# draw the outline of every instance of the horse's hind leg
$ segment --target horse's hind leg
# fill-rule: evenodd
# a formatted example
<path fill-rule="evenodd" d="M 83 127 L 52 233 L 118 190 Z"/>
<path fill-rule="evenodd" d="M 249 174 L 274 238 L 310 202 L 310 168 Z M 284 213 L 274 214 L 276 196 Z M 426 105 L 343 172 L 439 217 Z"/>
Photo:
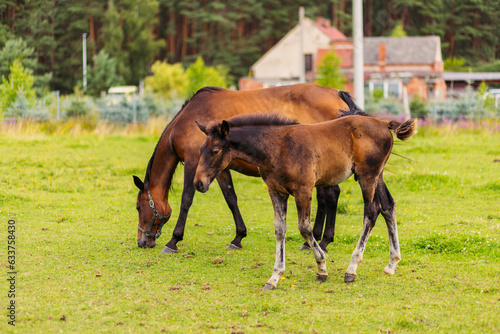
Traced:
<path fill-rule="evenodd" d="M 352 255 L 350 263 L 346 272 L 344 280 L 346 283 L 353 282 L 357 276 L 356 271 L 359 264 L 362 260 L 364 252 L 368 239 L 373 228 L 375 226 L 376 220 L 380 212 L 380 208 L 374 200 L 374 195 L 377 184 L 376 178 L 371 178 L 369 179 L 360 179 L 359 182 L 362 190 L 364 202 L 364 212 L 363 229 L 355 249 Z"/>
<path fill-rule="evenodd" d="M 326 187 L 316 187 L 318 207 L 313 229 L 313 233 L 314 237 L 317 241 L 321 240 L 320 245 L 321 249 L 326 252 L 326 249 L 329 243 L 333 242 L 334 238 L 336 215 L 338 200 L 340 193 L 340 187 L 338 186 Z M 310 249 L 309 245 L 306 240 L 300 249 L 301 250 L 306 250 Z M 324 233 L 323 230 L 323 226 L 325 226 Z M 325 216 L 326 218 L 326 226 L 325 223 Z"/>
<path fill-rule="evenodd" d="M 302 236 L 308 243 L 313 253 L 318 266 L 317 281 L 323 282 L 327 280 L 328 274 L 326 268 L 326 258 L 325 254 L 314 237 L 310 222 L 311 200 L 312 189 L 306 189 L 302 191 L 296 191 L 294 195 L 298 214 L 298 227 Z"/>
<path fill-rule="evenodd" d="M 229 169 L 225 169 L 227 170 L 222 171 L 217 178 L 217 180 L 221 189 L 227 204 L 231 211 L 232 212 L 236 227 L 236 235 L 234 240 L 226 247 L 232 249 L 241 249 L 242 247 L 241 240 L 247 236 L 247 230 L 237 204 L 237 197 L 234 188 L 231 176 Z"/>
<path fill-rule="evenodd" d="M 396 214 L 396 204 L 389 191 L 381 175 L 379 179 L 377 190 L 375 197 L 381 208 L 381 212 L 386 222 L 388 230 L 390 251 L 390 257 L 388 265 L 384 268 L 384 273 L 389 274 L 394 274 L 397 263 L 401 260 L 401 256 L 398 237 Z"/>
<path fill-rule="evenodd" d="M 273 273 L 271 277 L 264 286 L 263 290 L 274 290 L 285 270 L 285 246 L 286 222 L 287 202 L 289 195 L 281 194 L 269 189 L 269 193 L 273 204 L 274 212 L 274 222 L 276 242 L 276 258 Z"/>

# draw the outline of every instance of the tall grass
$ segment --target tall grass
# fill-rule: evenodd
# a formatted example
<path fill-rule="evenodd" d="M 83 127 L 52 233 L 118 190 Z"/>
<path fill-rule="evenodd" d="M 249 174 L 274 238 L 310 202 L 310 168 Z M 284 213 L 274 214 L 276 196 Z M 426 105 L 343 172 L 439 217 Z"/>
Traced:
<path fill-rule="evenodd" d="M 71 118 L 63 121 L 50 121 L 40 122 L 21 118 L 17 120 L 0 122 L 0 135 L 15 136 L 66 135 L 94 134 L 103 135 L 117 134 L 122 135 L 156 135 L 161 134 L 170 120 L 170 117 L 164 116 L 153 116 L 149 118 L 147 122 L 135 124 L 121 124 L 108 122 L 88 117 Z M 461 118 L 456 121 L 447 120 L 435 121 L 428 119 L 419 119 L 419 132 L 424 134 L 445 135 L 464 133 L 491 134 L 500 132 L 500 119 L 485 119 L 478 121 L 466 120 Z M 375 116 L 384 119 L 394 119 L 396 116 L 385 114 L 378 114 Z"/>
<path fill-rule="evenodd" d="M 121 135 L 157 135 L 162 133 L 169 120 L 164 116 L 157 116 L 155 117 L 150 117 L 146 123 L 128 124 L 119 124 L 96 120 L 88 117 L 73 118 L 63 121 L 52 121 L 40 122 L 27 119 L 19 119 L 15 121 L 7 121 L 0 124 L 0 135 L 15 136 L 38 136 L 61 135 L 80 135 L 85 134 L 108 135 L 114 134 Z"/>

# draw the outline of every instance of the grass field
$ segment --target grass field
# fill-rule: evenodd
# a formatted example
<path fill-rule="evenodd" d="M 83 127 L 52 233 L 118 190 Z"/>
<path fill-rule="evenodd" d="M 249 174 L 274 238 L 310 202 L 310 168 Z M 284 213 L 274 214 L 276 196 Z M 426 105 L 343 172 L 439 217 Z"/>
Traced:
<path fill-rule="evenodd" d="M 289 203 L 286 273 L 275 291 L 260 291 L 272 272 L 275 249 L 272 207 L 263 180 L 233 174 L 241 211 L 249 231 L 243 250 L 235 251 L 224 248 L 234 235 L 233 220 L 217 186 L 205 194 L 197 193 L 189 215 L 184 242 L 179 243 L 180 253 L 167 255 L 158 253 L 170 237 L 179 209 L 183 175 L 181 165 L 174 177 L 174 191 L 170 198 L 174 211 L 155 249 L 140 249 L 136 246 L 137 216 L 135 205 L 137 191 L 132 182 L 133 173 L 142 178 L 159 134 L 76 134 L 72 136 L 32 134 L 0 134 L 0 211 L 2 249 L 0 261 L 3 271 L 0 287 L 2 314 L 0 333 L 15 332 L 7 323 L 8 290 L 7 233 L 8 219 L 16 220 L 16 331 L 24 333 L 148 332 L 193 333 L 294 333 L 441 332 L 445 333 L 500 332 L 500 155 L 500 134 L 483 131 L 451 131 L 425 129 L 408 141 L 395 146 L 394 152 L 416 160 L 412 162 L 393 155 L 387 167 L 385 180 L 398 205 L 398 225 L 403 258 L 394 277 L 381 273 L 389 258 L 387 229 L 381 216 L 370 238 L 355 283 L 345 285 L 343 277 L 361 230 L 363 205 L 358 185 L 352 178 L 342 185 L 335 241 L 328 248 L 328 282 L 321 284 L 315 282 L 316 265 L 312 253 L 299 251 L 302 240 L 298 232 L 293 198 Z"/>

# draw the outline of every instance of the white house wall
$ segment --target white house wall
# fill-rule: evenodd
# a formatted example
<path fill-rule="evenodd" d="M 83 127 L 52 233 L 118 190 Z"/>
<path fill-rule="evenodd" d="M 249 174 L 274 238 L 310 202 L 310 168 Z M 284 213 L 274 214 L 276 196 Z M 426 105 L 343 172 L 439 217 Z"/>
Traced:
<path fill-rule="evenodd" d="M 300 27 L 297 25 L 259 60 L 253 67 L 254 78 L 258 80 L 269 80 L 298 78 L 300 75 L 300 65 L 304 63 L 300 58 Z M 316 59 L 318 49 L 330 48 L 330 38 L 314 26 L 313 21 L 305 17 L 304 22 L 304 54 L 312 54 L 314 63 Z"/>

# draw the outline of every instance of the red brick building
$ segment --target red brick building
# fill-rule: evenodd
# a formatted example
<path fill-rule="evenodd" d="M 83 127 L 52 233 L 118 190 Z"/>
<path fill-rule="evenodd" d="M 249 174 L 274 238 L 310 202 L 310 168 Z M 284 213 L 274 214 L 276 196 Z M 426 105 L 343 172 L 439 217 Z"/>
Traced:
<path fill-rule="evenodd" d="M 446 85 L 443 79 L 443 64 L 441 52 L 440 38 L 436 36 L 423 36 L 419 37 L 364 37 L 364 55 L 365 89 L 371 93 L 379 88 L 387 98 L 391 96 L 401 100 L 405 89 L 410 98 L 415 95 L 419 95 L 425 100 L 433 96 L 443 100 L 446 96 Z M 304 19 L 304 55 L 300 58 L 300 27 L 296 26 L 291 31 L 252 66 L 251 77 L 240 79 L 240 90 L 261 88 L 289 84 L 298 83 L 301 64 L 305 59 L 306 81 L 313 82 L 316 77 L 317 66 L 326 53 L 332 50 L 342 59 L 340 66 L 342 71 L 349 80 L 344 89 L 353 93 L 352 81 L 353 71 L 353 42 L 323 19 L 319 19 L 315 22 L 309 19 Z"/>

